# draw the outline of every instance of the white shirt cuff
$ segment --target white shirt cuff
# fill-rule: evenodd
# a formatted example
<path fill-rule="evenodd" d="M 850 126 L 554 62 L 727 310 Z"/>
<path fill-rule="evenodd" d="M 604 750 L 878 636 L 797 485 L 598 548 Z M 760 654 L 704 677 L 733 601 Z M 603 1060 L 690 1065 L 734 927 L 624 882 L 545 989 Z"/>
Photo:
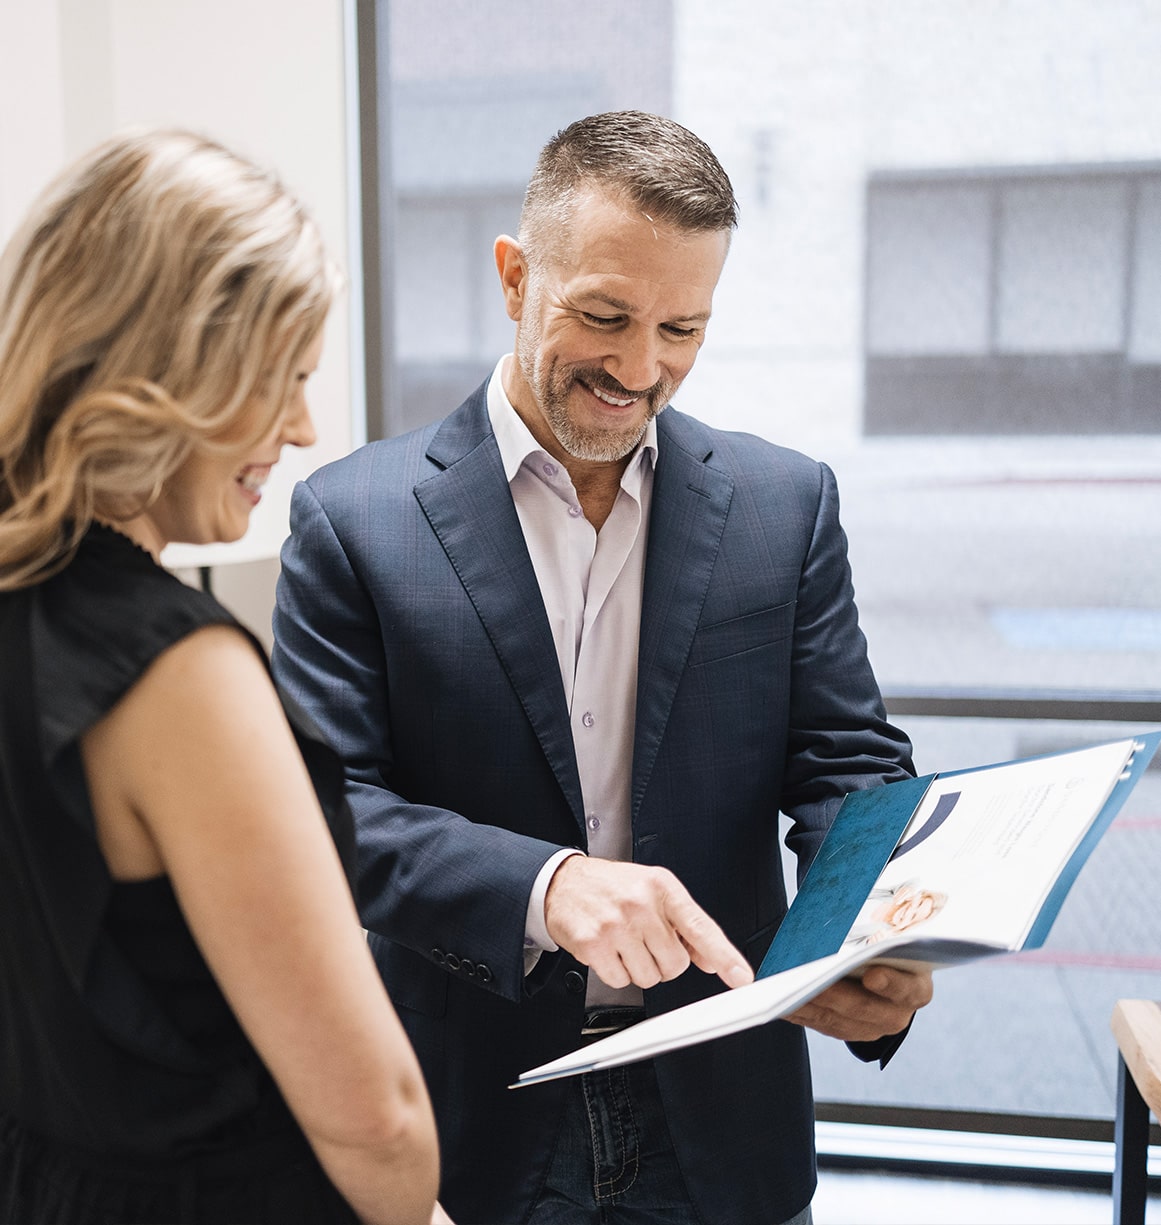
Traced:
<path fill-rule="evenodd" d="M 564 848 L 551 856 L 542 866 L 533 884 L 527 909 L 524 948 L 524 974 L 528 974 L 538 961 L 541 953 L 545 951 L 556 952 L 559 946 L 552 940 L 547 930 L 544 908 L 547 891 L 552 877 L 559 866 L 566 858 L 584 853 L 577 848 Z"/>

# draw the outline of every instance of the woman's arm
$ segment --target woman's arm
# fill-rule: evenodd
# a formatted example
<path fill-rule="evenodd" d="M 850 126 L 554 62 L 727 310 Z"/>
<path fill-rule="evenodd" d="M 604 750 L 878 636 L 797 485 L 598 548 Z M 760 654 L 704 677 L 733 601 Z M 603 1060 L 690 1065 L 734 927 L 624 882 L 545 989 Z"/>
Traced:
<path fill-rule="evenodd" d="M 251 645 L 234 629 L 210 626 L 165 651 L 120 703 L 84 737 L 82 748 L 102 846 L 114 875 L 132 879 L 167 872 L 198 944 L 241 1024 L 270 1070 L 328 1174 L 365 1221 L 398 1224 L 431 1221 L 438 1181 L 437 1141 L 430 1105 L 416 1058 L 373 965 L 341 867 L 298 748 L 261 661 Z"/>

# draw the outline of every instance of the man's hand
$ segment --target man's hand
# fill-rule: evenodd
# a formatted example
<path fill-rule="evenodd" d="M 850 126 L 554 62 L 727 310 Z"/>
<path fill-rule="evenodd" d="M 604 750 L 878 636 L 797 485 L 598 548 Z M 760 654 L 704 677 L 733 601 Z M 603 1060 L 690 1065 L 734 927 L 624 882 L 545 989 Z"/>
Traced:
<path fill-rule="evenodd" d="M 872 1041 L 901 1032 L 909 1023 L 916 1010 L 929 1003 L 933 995 L 932 975 L 930 971 L 912 972 L 879 965 L 868 967 L 861 982 L 855 978 L 841 979 L 784 1019 L 844 1041 L 862 1042 Z"/>
<path fill-rule="evenodd" d="M 563 860 L 552 877 L 545 898 L 545 919 L 548 933 L 556 943 L 592 969 L 609 987 L 618 988 L 634 984 L 645 989 L 680 976 L 691 962 L 704 971 L 718 975 L 731 988 L 753 981 L 752 969 L 712 919 L 693 900 L 678 879 L 667 869 L 576 855 Z"/>

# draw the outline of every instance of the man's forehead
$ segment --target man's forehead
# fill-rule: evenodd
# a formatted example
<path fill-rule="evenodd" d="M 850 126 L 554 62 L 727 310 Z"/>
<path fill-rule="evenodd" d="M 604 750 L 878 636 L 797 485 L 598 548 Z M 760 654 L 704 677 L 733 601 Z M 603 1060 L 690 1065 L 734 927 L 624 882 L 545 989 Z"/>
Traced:
<path fill-rule="evenodd" d="M 578 210 L 567 229 L 554 235 L 555 241 L 547 245 L 543 261 L 549 280 L 570 294 L 603 299 L 609 306 L 622 310 L 632 310 L 642 297 L 659 292 L 680 297 L 679 309 L 690 316 L 708 313 L 708 299 L 717 284 L 728 249 L 728 231 L 687 231 L 655 221 L 641 210 L 607 199 L 594 199 L 584 211 Z"/>

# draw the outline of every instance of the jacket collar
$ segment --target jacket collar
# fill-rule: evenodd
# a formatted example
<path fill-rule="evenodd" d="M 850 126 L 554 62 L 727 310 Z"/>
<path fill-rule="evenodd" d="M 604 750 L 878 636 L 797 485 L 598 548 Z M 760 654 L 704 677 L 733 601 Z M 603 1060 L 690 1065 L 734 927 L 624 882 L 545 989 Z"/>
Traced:
<path fill-rule="evenodd" d="M 488 416 L 485 384 L 435 430 L 426 453 L 438 471 L 416 485 L 415 494 L 478 613 L 574 813 L 579 828 L 583 826 L 583 803 L 564 694 L 552 635 L 512 499 L 507 495 L 507 480 Z M 633 816 L 639 811 L 687 659 L 715 563 L 733 491 L 733 479 L 712 464 L 714 432 L 695 420 L 667 407 L 657 418 L 658 446 L 642 608 L 632 798 Z"/>

